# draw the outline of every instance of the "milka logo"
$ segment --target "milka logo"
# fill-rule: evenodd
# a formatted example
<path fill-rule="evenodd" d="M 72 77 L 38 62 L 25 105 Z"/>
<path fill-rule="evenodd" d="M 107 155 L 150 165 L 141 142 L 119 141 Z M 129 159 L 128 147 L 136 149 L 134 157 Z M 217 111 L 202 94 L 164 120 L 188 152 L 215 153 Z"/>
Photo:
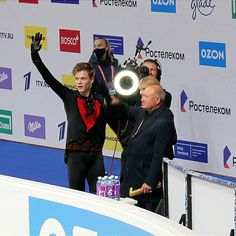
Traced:
<path fill-rule="evenodd" d="M 208 15 L 212 14 L 213 10 L 214 10 L 215 6 L 212 2 L 212 0 L 192 0 L 191 5 L 191 9 L 193 10 L 192 15 L 192 19 L 194 20 L 196 19 L 197 11 L 204 16 L 210 16 Z"/>
<path fill-rule="evenodd" d="M 27 136 L 37 138 L 45 139 L 46 137 L 45 130 L 46 132 L 45 123 L 45 117 L 36 116 L 30 115 L 25 114 L 24 116 L 25 132 L 25 136 Z"/>
<path fill-rule="evenodd" d="M 8 79 L 8 75 L 4 72 L 2 73 L 0 73 L 0 83 L 3 82 L 3 81 Z"/>
<path fill-rule="evenodd" d="M 28 127 L 29 134 L 30 133 L 32 133 L 36 130 L 42 127 L 39 121 L 34 121 L 36 122 L 29 122 Z"/>

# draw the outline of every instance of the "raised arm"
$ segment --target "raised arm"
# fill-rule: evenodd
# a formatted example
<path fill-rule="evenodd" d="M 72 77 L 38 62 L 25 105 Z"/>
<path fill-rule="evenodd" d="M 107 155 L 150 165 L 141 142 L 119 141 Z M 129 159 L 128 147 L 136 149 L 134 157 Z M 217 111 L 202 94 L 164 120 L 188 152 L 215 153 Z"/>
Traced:
<path fill-rule="evenodd" d="M 61 84 L 51 73 L 44 64 L 38 52 L 39 52 L 42 46 L 41 43 L 42 38 L 42 34 L 38 32 L 32 37 L 31 48 L 31 57 L 34 64 L 42 76 L 42 77 L 44 80 L 59 97 L 60 97 L 63 101 L 66 95 L 66 87 Z"/>

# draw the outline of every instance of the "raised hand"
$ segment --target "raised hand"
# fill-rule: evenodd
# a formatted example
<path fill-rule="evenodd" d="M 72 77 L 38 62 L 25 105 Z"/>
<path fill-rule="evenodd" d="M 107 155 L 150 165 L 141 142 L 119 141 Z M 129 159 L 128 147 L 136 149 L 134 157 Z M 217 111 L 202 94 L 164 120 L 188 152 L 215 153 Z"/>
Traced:
<path fill-rule="evenodd" d="M 41 49 L 42 45 L 41 46 L 42 34 L 39 32 L 34 35 L 36 36 L 32 36 L 31 49 L 31 53 L 33 53 L 37 52 Z"/>

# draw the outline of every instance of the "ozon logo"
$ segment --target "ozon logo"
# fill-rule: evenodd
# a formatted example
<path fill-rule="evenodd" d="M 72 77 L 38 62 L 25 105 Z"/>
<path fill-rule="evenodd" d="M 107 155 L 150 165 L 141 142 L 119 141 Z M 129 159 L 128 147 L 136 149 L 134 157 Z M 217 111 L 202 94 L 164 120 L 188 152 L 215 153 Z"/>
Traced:
<path fill-rule="evenodd" d="M 152 0 L 151 3 L 151 11 L 154 12 L 163 12 L 172 13 L 176 13 L 176 0 Z"/>
<path fill-rule="evenodd" d="M 199 41 L 199 64 L 201 65 L 219 67 L 226 67 L 226 47 L 224 43 L 205 42 L 201 41 L 200 43 Z"/>
<path fill-rule="evenodd" d="M 118 219 L 106 216 L 96 212 L 96 203 L 93 211 L 90 209 L 82 209 L 78 207 L 68 205 L 61 203 L 33 197 L 29 195 L 29 235 L 46 236 L 68 236 L 66 235 L 75 236 L 80 236 L 84 235 L 88 236 L 107 235 L 114 235 L 114 231 L 116 235 L 138 235 L 147 236 L 151 234 L 142 229 L 124 222 Z M 63 199 L 62 194 L 58 199 Z"/>
<path fill-rule="evenodd" d="M 59 221 L 54 218 L 48 218 L 43 224 L 40 230 L 39 236 L 50 235 L 56 235 L 65 236 L 67 235 L 62 225 Z M 72 231 L 72 236 L 84 235 L 91 236 L 97 236 L 97 232 L 84 228 L 77 226 L 73 226 Z"/>
<path fill-rule="evenodd" d="M 59 35 L 60 39 L 60 51 L 69 52 L 81 53 L 80 52 L 80 31 L 76 30 L 74 30 L 60 29 Z"/>

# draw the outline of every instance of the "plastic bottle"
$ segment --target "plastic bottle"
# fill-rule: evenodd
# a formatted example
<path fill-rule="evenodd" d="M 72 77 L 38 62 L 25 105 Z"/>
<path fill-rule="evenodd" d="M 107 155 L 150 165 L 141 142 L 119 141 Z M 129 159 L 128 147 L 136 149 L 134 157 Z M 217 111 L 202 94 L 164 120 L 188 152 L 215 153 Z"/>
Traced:
<path fill-rule="evenodd" d="M 97 181 L 96 184 L 96 195 L 102 196 L 101 195 L 101 190 L 102 178 L 103 177 L 99 176 Z"/>
<path fill-rule="evenodd" d="M 109 198 L 113 198 L 114 196 L 114 177 L 112 174 L 111 177 L 110 175 L 108 179 L 107 190 L 107 197 Z"/>
<path fill-rule="evenodd" d="M 109 177 L 105 176 L 102 178 L 100 189 L 100 196 L 108 197 L 107 196 L 107 192 L 108 178 Z"/>
<path fill-rule="evenodd" d="M 120 181 L 118 176 L 115 176 L 114 179 L 114 189 L 113 198 L 116 200 L 120 200 Z"/>

